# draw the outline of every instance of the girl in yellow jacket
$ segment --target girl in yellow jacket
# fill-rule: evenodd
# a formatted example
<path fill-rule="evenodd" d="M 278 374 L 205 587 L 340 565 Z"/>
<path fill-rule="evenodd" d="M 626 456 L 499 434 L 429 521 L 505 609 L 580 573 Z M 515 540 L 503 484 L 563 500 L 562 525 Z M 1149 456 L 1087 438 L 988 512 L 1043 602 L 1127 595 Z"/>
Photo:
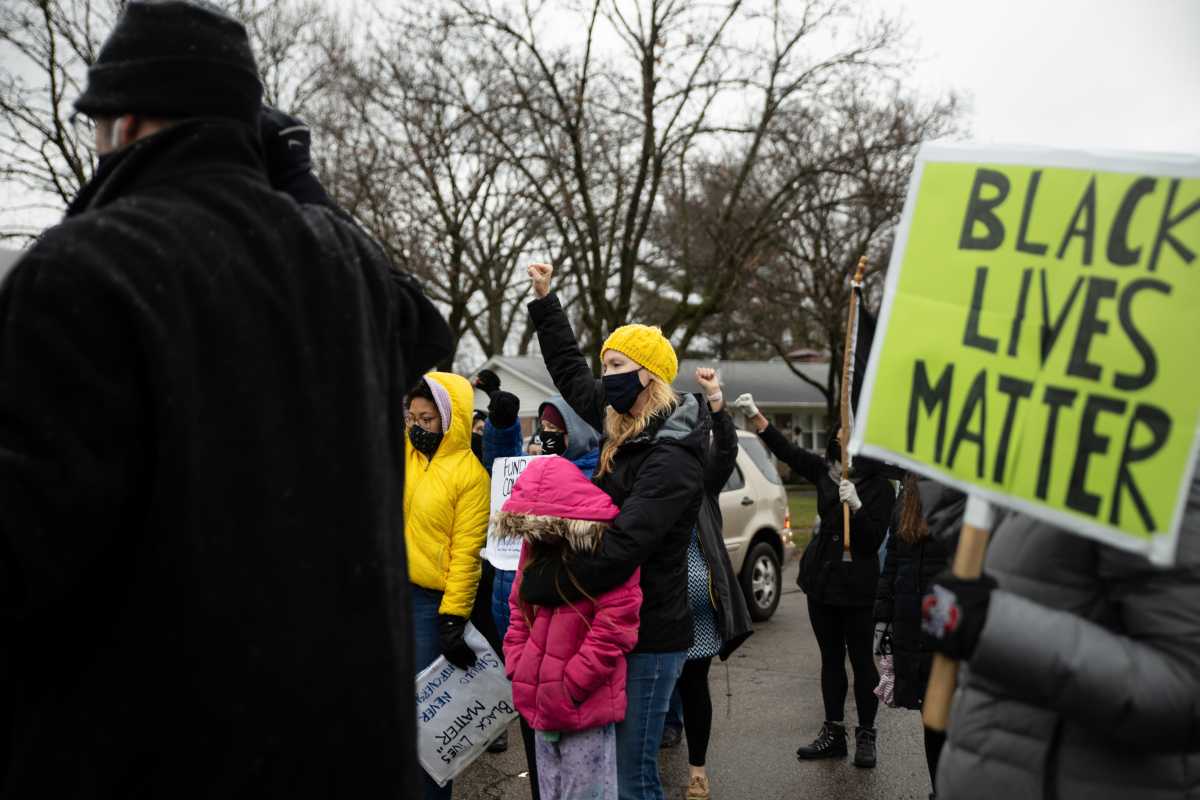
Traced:
<path fill-rule="evenodd" d="M 407 397 L 408 421 L 404 506 L 406 547 L 413 608 L 413 629 L 417 672 L 425 668 L 441 654 L 461 668 L 473 666 L 475 655 L 462 639 L 466 621 L 472 610 L 481 571 L 479 553 L 485 543 L 490 509 L 490 480 L 470 448 L 474 391 L 466 379 L 449 373 L 430 372 Z"/>

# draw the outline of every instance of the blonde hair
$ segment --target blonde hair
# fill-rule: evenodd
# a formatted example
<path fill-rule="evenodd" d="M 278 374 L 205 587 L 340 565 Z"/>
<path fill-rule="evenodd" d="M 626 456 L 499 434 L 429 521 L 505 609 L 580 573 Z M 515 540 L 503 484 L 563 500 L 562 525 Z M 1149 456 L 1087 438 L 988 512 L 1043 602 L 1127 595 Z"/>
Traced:
<path fill-rule="evenodd" d="M 645 406 L 637 416 L 619 413 L 610 407 L 607 412 L 605 424 L 606 439 L 599 461 L 597 476 L 602 476 L 611 472 L 616 454 L 621 445 L 643 432 L 652 418 L 662 411 L 672 409 L 678 404 L 678 397 L 673 389 L 655 374 L 651 373 L 649 382 L 645 388 L 647 395 Z"/>

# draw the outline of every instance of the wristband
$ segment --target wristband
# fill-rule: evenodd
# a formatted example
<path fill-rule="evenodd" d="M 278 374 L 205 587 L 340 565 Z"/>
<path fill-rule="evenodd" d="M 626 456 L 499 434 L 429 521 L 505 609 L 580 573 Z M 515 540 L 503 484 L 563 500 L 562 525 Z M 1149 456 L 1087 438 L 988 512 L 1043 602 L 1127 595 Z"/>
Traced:
<path fill-rule="evenodd" d="M 707 399 L 710 404 L 714 403 L 723 402 L 723 392 L 719 390 L 712 394 L 707 396 Z"/>

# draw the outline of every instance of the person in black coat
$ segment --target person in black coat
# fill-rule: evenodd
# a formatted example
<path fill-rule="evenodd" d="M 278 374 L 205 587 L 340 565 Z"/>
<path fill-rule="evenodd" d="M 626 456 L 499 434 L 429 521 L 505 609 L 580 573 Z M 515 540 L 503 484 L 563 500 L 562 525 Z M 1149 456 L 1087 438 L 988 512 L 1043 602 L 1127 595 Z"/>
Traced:
<path fill-rule="evenodd" d="M 708 406 L 693 395 L 678 395 L 670 388 L 679 367 L 674 351 L 658 329 L 629 324 L 614 331 L 602 348 L 605 377 L 597 381 L 581 351 L 563 309 L 549 286 L 553 269 L 548 264 L 529 267 L 536 299 L 529 306 L 545 362 L 558 391 L 583 421 L 605 434 L 594 482 L 607 492 L 621 511 L 593 555 L 576 555 L 567 569 L 557 562 L 523 572 L 521 595 L 531 605 L 557 606 L 586 596 L 594 597 L 624 582 L 639 567 L 643 596 L 637 646 L 627 658 L 627 713 L 617 729 L 619 795 L 624 800 L 661 800 L 663 793 L 658 771 L 658 748 L 671 695 L 692 644 L 692 621 L 688 606 L 686 555 L 704 495 L 704 466 L 712 423 Z"/>
<path fill-rule="evenodd" d="M 704 390 L 713 420 L 713 437 L 707 456 L 704 475 L 704 498 L 693 541 L 688 550 L 688 591 L 693 621 L 693 642 L 677 686 L 683 726 L 686 730 L 690 773 L 686 794 L 688 800 L 706 800 L 710 795 L 706 759 L 712 724 L 712 704 L 709 683 L 709 672 L 713 656 L 726 660 L 753 632 L 750 614 L 725 547 L 722 516 L 718 496 L 735 468 L 738 451 L 737 431 L 724 406 L 724 398 L 714 369 L 701 367 L 696 370 L 696 380 Z"/>
<path fill-rule="evenodd" d="M 873 655 L 873 605 L 879 574 L 878 551 L 886 534 L 896 495 L 878 462 L 860 458 L 853 462 L 850 481 L 841 479 L 841 453 L 836 435 L 831 433 L 825 458 L 795 446 L 759 412 L 751 396 L 743 393 L 733 404 L 748 416 L 769 451 L 817 488 L 820 527 L 802 554 L 798 583 L 807 596 L 810 620 L 821 651 L 821 683 L 826 720 L 816 739 L 796 752 L 801 760 L 845 757 L 848 751 L 843 716 L 848 683 L 844 664 L 848 653 L 854 675 L 854 694 L 858 717 L 854 765 L 873 768 L 876 762 L 876 734 L 874 722 L 879 700 L 873 693 L 879 679 Z M 843 548 L 843 502 L 851 508 L 849 552 Z"/>
<path fill-rule="evenodd" d="M 921 711 L 932 664 L 932 651 L 921 646 L 922 599 L 940 573 L 948 569 L 955 549 L 966 503 L 966 494 L 910 473 L 906 474 L 903 489 L 895 507 L 884 567 L 878 585 L 874 609 L 875 621 L 890 624 L 895 683 L 894 696 L 897 707 Z M 936 774 L 937 762 L 944 736 L 926 729 L 925 738 L 927 764 L 932 782 Z"/>
<path fill-rule="evenodd" d="M 299 203 L 269 185 L 257 130 L 261 90 L 245 29 L 206 5 L 129 3 L 93 66 L 77 108 L 95 119 L 102 162 L 61 223 L 43 234 L 0 287 L 0 638 L 13 670 L 2 689 L 14 704 L 2 797 L 14 799 L 52 797 L 400 797 L 417 784 L 411 642 L 402 520 L 404 392 L 449 351 L 449 330 L 413 280 L 393 271 L 377 245 L 329 209 Z"/>

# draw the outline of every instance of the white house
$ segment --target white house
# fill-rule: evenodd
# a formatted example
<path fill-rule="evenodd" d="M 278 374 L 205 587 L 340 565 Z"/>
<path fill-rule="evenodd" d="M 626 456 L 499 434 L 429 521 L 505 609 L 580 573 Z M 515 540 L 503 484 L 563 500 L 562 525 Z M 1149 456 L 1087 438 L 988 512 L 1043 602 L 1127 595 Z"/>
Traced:
<path fill-rule="evenodd" d="M 820 451 L 825 447 L 827 429 L 825 423 L 826 404 L 823 395 L 812 386 L 798 378 L 782 360 L 760 361 L 701 361 L 686 359 L 681 362 L 675 388 L 680 391 L 695 392 L 700 390 L 693 376 L 697 366 L 713 366 L 718 368 L 727 402 L 744 392 L 752 393 L 760 409 L 774 425 L 792 437 L 799 428 L 797 444 Z M 527 436 L 532 433 L 538 408 L 549 397 L 557 394 L 541 356 L 496 356 L 479 367 L 491 369 L 500 378 L 503 388 L 520 398 L 520 416 Z M 803 363 L 794 365 L 815 381 L 824 383 L 828 375 L 829 363 Z M 476 390 L 476 409 L 487 409 L 488 399 L 485 394 Z"/>

